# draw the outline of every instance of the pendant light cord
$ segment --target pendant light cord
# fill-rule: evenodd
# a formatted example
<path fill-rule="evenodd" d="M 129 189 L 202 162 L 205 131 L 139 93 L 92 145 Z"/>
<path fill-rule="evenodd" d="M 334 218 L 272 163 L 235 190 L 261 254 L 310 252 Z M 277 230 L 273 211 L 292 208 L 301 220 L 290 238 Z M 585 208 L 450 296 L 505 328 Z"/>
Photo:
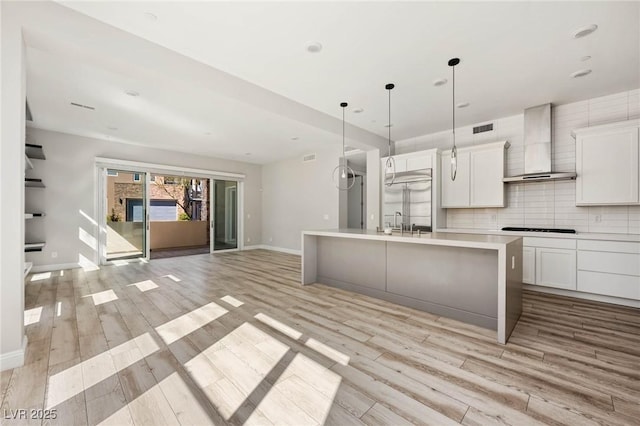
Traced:
<path fill-rule="evenodd" d="M 391 89 L 388 89 L 388 143 L 389 157 L 391 157 Z"/>
<path fill-rule="evenodd" d="M 343 163 L 345 160 L 345 108 L 343 105 L 342 110 L 342 141 L 343 159 Z"/>
<path fill-rule="evenodd" d="M 456 65 L 452 66 L 453 78 L 452 84 L 453 88 L 452 93 L 452 113 L 453 133 L 453 146 L 454 150 L 456 147 L 455 128 L 456 128 L 455 123 L 455 66 Z"/>

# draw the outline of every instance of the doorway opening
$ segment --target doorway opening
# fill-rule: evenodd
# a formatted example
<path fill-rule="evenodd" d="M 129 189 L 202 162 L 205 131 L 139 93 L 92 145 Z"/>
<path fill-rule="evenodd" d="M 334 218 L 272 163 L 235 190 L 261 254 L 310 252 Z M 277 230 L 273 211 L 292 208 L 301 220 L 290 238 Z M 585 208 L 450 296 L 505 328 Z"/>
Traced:
<path fill-rule="evenodd" d="M 164 174 L 152 174 L 149 190 L 150 195 L 149 209 L 150 231 L 150 258 L 154 259 L 189 255 L 210 253 L 210 179 L 198 177 L 175 176 Z"/>

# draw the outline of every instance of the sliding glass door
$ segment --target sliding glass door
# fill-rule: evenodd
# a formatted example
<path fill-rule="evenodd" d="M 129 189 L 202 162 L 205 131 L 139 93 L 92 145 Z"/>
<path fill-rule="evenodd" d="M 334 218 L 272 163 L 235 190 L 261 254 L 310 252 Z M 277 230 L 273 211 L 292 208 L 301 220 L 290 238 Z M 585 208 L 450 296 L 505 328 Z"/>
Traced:
<path fill-rule="evenodd" d="M 238 181 L 212 180 L 212 186 L 213 192 L 211 209 L 213 213 L 212 224 L 212 250 L 215 251 L 237 249 L 239 241 L 238 234 Z"/>
<path fill-rule="evenodd" d="M 106 174 L 106 261 L 122 259 L 147 258 L 148 217 L 147 176 L 146 172 L 137 172 L 107 169 Z"/>

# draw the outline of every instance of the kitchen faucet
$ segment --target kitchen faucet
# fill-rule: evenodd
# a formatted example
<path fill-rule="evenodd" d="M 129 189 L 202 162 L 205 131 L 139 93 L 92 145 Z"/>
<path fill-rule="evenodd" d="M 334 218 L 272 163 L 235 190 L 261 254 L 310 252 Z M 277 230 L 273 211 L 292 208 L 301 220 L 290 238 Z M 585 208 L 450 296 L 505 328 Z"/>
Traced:
<path fill-rule="evenodd" d="M 402 213 L 398 211 L 396 211 L 394 217 L 394 228 L 398 229 L 397 220 L 398 216 L 402 217 Z"/>

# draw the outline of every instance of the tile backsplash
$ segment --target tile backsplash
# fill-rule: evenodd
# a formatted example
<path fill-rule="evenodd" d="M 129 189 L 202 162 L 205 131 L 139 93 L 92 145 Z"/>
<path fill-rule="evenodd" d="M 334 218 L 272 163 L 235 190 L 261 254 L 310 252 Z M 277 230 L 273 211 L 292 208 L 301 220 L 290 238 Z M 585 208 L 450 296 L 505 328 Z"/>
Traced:
<path fill-rule="evenodd" d="M 505 226 L 519 226 L 572 228 L 579 232 L 640 234 L 640 206 L 575 207 L 576 181 L 554 181 L 506 185 L 506 207 L 486 209 L 447 209 L 447 228 L 499 229 Z M 575 142 L 570 133 L 574 129 L 625 120 L 640 118 L 640 88 L 593 99 L 553 107 L 552 113 L 553 143 L 552 166 L 554 171 L 575 171 Z M 479 123 L 456 129 L 458 146 L 474 145 L 495 141 L 508 140 L 511 146 L 507 151 L 506 176 L 524 174 L 523 119 L 520 115 L 493 120 L 494 130 L 489 132 L 473 135 L 471 127 L 487 123 Z M 450 131 L 431 134 L 396 142 L 396 150 L 398 154 L 433 148 L 447 149 L 450 144 Z"/>

